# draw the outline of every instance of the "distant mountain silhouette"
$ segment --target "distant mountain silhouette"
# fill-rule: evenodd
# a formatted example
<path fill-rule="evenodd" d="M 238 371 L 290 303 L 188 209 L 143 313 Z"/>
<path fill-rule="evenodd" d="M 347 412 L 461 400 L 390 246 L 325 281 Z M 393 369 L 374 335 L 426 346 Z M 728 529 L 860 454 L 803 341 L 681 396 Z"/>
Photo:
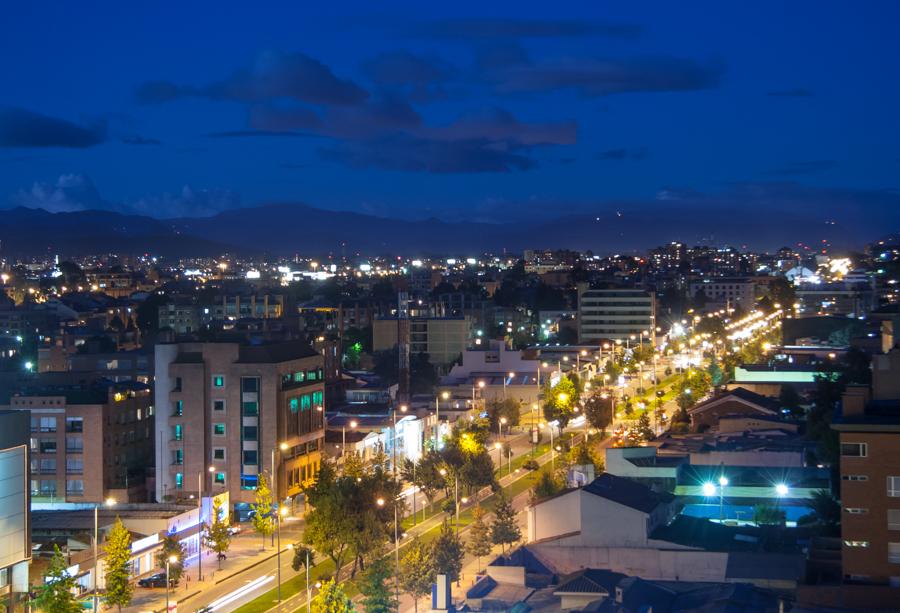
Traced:
<path fill-rule="evenodd" d="M 643 253 L 647 248 L 675 240 L 691 244 L 731 245 L 740 248 L 775 249 L 786 244 L 829 238 L 834 246 L 861 247 L 867 238 L 862 228 L 833 230 L 810 227 L 807 219 L 785 212 L 775 223 L 770 216 L 746 213 L 739 219 L 733 210 L 692 210 L 688 209 L 603 211 L 595 215 L 564 216 L 545 222 L 512 222 L 502 224 L 392 219 L 357 213 L 318 209 L 304 204 L 288 203 L 229 210 L 211 217 L 164 220 L 97 210 L 54 214 L 40 209 L 15 208 L 0 212 L 0 255 L 8 257 L 47 254 L 71 255 L 108 253 L 133 254 L 150 253 L 166 256 L 210 256 L 224 253 L 281 255 L 366 254 L 424 255 L 433 254 L 475 255 L 482 253 L 519 253 L 524 249 L 558 248 L 589 249 L 601 255 L 612 253 Z"/>

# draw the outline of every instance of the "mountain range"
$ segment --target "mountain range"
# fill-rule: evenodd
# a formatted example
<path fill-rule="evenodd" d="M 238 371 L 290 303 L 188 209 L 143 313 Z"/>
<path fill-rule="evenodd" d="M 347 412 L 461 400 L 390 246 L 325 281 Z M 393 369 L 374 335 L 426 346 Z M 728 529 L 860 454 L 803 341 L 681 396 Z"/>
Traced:
<path fill-rule="evenodd" d="M 400 255 L 518 253 L 525 249 L 562 248 L 589 250 L 602 255 L 613 253 L 640 253 L 653 246 L 675 241 L 691 244 L 729 245 L 741 248 L 772 249 L 801 242 L 814 245 L 825 239 L 836 247 L 860 248 L 871 237 L 862 226 L 854 228 L 819 225 L 786 211 L 773 220 L 770 215 L 748 213 L 739 218 L 730 210 L 677 208 L 644 212 L 639 208 L 588 215 L 564 216 L 541 222 L 512 221 L 508 223 L 448 222 L 436 219 L 414 220 L 393 219 L 351 212 L 325 210 L 294 202 L 228 210 L 210 217 L 162 219 L 98 210 L 51 213 L 41 209 L 17 207 L 0 212 L 0 255 L 24 257 L 43 255 L 69 256 L 106 253 L 133 254 L 150 253 L 163 256 L 213 256 L 225 253 L 252 255 L 396 254 Z"/>

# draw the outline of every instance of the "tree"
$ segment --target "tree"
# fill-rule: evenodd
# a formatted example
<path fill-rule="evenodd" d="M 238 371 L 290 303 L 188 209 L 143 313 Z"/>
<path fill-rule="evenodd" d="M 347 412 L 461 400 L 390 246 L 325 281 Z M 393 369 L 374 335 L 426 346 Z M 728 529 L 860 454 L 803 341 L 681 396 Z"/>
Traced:
<path fill-rule="evenodd" d="M 536 482 L 531 491 L 530 498 L 530 502 L 533 504 L 539 501 L 552 497 L 561 492 L 564 487 L 564 483 L 551 471 L 545 470 L 540 473 Z"/>
<path fill-rule="evenodd" d="M 313 598 L 311 602 L 311 611 L 315 613 L 354 613 L 356 609 L 350 599 L 345 593 L 341 585 L 332 580 L 327 580 L 322 585 L 318 592 Z"/>
<path fill-rule="evenodd" d="M 516 514 L 509 500 L 501 490 L 498 501 L 494 509 L 495 518 L 491 526 L 491 539 L 494 544 L 501 545 L 505 555 L 507 545 L 511 545 L 517 542 L 521 539 L 521 531 L 516 520 Z"/>
<path fill-rule="evenodd" d="M 74 591 L 77 586 L 74 578 L 66 572 L 68 564 L 58 546 L 54 546 L 54 553 L 47 570 L 44 574 L 44 582 L 36 587 L 36 597 L 33 603 L 37 609 L 46 613 L 80 613 L 83 609 L 74 596 Z"/>
<path fill-rule="evenodd" d="M 168 533 L 163 537 L 161 550 L 157 553 L 156 558 L 157 565 L 161 568 L 165 568 L 167 561 L 174 557 L 178 561 L 169 563 L 169 579 L 172 584 L 177 584 L 182 576 L 185 551 L 183 546 L 173 533 Z"/>
<path fill-rule="evenodd" d="M 651 425 L 650 414 L 646 411 L 639 416 L 637 427 L 637 431 L 643 441 L 648 441 L 654 438 L 655 434 Z"/>
<path fill-rule="evenodd" d="M 600 394 L 594 394 L 587 399 L 584 407 L 585 415 L 588 421 L 591 426 L 600 430 L 605 430 L 612 422 L 613 413 L 611 396 L 605 398 Z"/>
<path fill-rule="evenodd" d="M 519 401 L 512 398 L 505 398 L 507 399 L 489 401 L 486 408 L 490 422 L 490 428 L 492 432 L 496 432 L 501 418 L 506 418 L 505 428 L 516 426 L 519 424 L 521 409 Z"/>
<path fill-rule="evenodd" d="M 385 558 L 379 558 L 370 565 L 359 584 L 359 590 L 363 596 L 362 603 L 366 613 L 392 613 L 398 611 L 398 603 L 390 586 L 386 584 L 387 580 L 393 576 L 392 569 Z"/>
<path fill-rule="evenodd" d="M 472 512 L 472 522 L 469 527 L 469 540 L 467 546 L 467 551 L 472 555 L 476 556 L 479 573 L 481 571 L 480 558 L 488 556 L 492 551 L 491 528 L 485 521 L 486 511 L 479 505 L 474 508 Z"/>
<path fill-rule="evenodd" d="M 216 553 L 219 567 L 221 570 L 221 562 L 224 555 L 228 550 L 230 546 L 231 534 L 227 525 L 222 516 L 221 502 L 214 498 L 212 513 L 213 517 L 212 522 L 209 526 L 205 536 L 205 540 L 207 547 Z"/>
<path fill-rule="evenodd" d="M 792 309 L 797 300 L 795 286 L 783 276 L 778 276 L 769 283 L 768 288 L 767 297 L 772 306 L 777 304 L 783 309 L 788 311 Z"/>
<path fill-rule="evenodd" d="M 828 526 L 834 526 L 840 523 L 841 517 L 841 506 L 834 498 L 831 492 L 827 490 L 816 490 L 810 499 L 809 505 L 813 510 L 821 523 Z"/>
<path fill-rule="evenodd" d="M 545 418 L 548 422 L 558 420 L 561 428 L 565 428 L 574 413 L 574 409 L 579 399 L 578 389 L 569 377 L 562 377 L 556 385 L 551 387 L 549 383 L 543 391 L 544 403 L 543 410 Z"/>
<path fill-rule="evenodd" d="M 255 502 L 251 505 L 252 517 L 252 523 L 254 530 L 261 534 L 262 538 L 262 549 L 265 550 L 265 541 L 266 537 L 273 534 L 275 529 L 272 494 L 265 474 L 261 473 L 258 476 L 258 482 L 255 497 Z"/>
<path fill-rule="evenodd" d="M 121 613 L 122 606 L 126 607 L 131 603 L 134 587 L 130 580 L 129 564 L 131 556 L 131 535 L 118 516 L 115 523 L 109 534 L 105 549 L 106 555 L 105 559 L 106 577 L 106 593 L 104 600 L 108 606 L 115 605 Z"/>
<path fill-rule="evenodd" d="M 407 550 L 401 560 L 399 583 L 404 592 L 410 595 L 414 601 L 415 611 L 418 610 L 418 600 L 430 593 L 434 579 L 434 562 L 432 552 L 432 548 L 422 542 L 419 538 L 415 538 L 407 547 Z"/>
<path fill-rule="evenodd" d="M 795 387 L 790 384 L 783 384 L 779 394 L 779 401 L 782 407 L 791 411 L 792 415 L 799 413 L 800 405 L 800 396 Z"/>
<path fill-rule="evenodd" d="M 312 549 L 300 543 L 295 543 L 293 546 L 293 557 L 291 562 L 291 566 L 294 571 L 298 572 L 307 565 L 308 560 L 311 567 L 314 563 L 314 553 Z"/>
<path fill-rule="evenodd" d="M 765 504 L 758 504 L 753 507 L 753 521 L 759 525 L 784 525 L 785 519 L 785 511 L 773 505 Z"/>
<path fill-rule="evenodd" d="M 464 555 L 463 545 L 451 528 L 447 520 L 445 518 L 438 537 L 433 543 L 433 557 L 435 574 L 446 574 L 451 581 L 459 581 Z"/>

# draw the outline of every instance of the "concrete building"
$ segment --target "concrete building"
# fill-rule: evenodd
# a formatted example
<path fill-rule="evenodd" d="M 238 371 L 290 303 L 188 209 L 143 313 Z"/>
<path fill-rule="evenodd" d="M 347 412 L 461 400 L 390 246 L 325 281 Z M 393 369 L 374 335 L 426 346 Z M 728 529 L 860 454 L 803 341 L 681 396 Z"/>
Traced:
<path fill-rule="evenodd" d="M 732 307 L 738 306 L 746 310 L 751 309 L 755 306 L 756 298 L 756 285 L 751 279 L 743 278 L 712 278 L 690 283 L 688 292 L 692 298 L 699 292 L 703 293 L 708 301 L 718 307 L 728 305 Z"/>
<path fill-rule="evenodd" d="M 697 404 L 688 409 L 692 427 L 695 431 L 713 428 L 718 428 L 719 422 L 723 417 L 739 415 L 744 416 L 755 416 L 771 418 L 776 418 L 780 416 L 780 405 L 776 400 L 750 391 L 744 388 L 738 387 Z"/>
<path fill-rule="evenodd" d="M 22 610 L 22 601 L 26 598 L 29 587 L 29 567 L 31 555 L 30 501 L 28 483 L 29 448 L 28 443 L 28 416 L 19 411 L 0 411 L 0 507 L 3 511 L 0 515 L 0 602 L 6 605 L 5 610 L 10 611 Z"/>
<path fill-rule="evenodd" d="M 293 499 L 305 484 L 309 484 L 320 467 L 324 433 L 324 358 L 305 342 L 295 341 L 254 345 L 243 342 L 225 341 L 221 342 L 188 342 L 156 345 L 155 379 L 158 414 L 156 433 L 156 500 L 187 498 L 188 494 L 196 494 L 201 482 L 204 493 L 218 494 L 227 490 L 236 509 L 243 512 L 253 500 L 260 472 L 275 473 L 274 491 L 278 499 Z"/>
<path fill-rule="evenodd" d="M 142 502 L 147 499 L 146 483 L 153 466 L 154 451 L 154 410 L 149 386 L 136 382 L 113 383 L 100 380 L 82 385 L 42 385 L 25 388 L 10 398 L 8 407 L 12 410 L 27 412 L 30 418 L 30 491 L 32 499 L 43 502 L 82 502 L 99 503 L 111 496 L 123 502 L 132 501 Z"/>
<path fill-rule="evenodd" d="M 643 290 L 631 289 L 601 289 L 595 290 L 579 288 L 578 303 L 578 330 L 579 342 L 584 343 L 598 342 L 603 340 L 630 339 L 632 335 L 639 339 L 644 332 L 655 330 L 655 302 L 654 295 Z"/>
<path fill-rule="evenodd" d="M 426 353 L 433 365 L 446 366 L 456 361 L 467 347 L 471 333 L 471 320 L 467 317 L 411 317 L 409 321 L 410 331 L 410 355 Z M 398 319 L 394 318 L 378 318 L 373 321 L 373 351 L 391 350 L 397 346 L 398 338 Z"/>

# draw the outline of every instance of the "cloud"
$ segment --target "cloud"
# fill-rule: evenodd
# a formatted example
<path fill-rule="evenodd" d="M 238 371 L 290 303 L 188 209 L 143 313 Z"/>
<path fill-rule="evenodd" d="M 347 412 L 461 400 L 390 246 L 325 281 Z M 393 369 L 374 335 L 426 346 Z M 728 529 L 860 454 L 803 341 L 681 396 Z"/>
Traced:
<path fill-rule="evenodd" d="M 648 150 L 644 147 L 635 149 L 619 148 L 605 150 L 595 155 L 596 159 L 606 161 L 619 161 L 629 159 L 639 161 L 646 159 L 649 154 Z"/>
<path fill-rule="evenodd" d="M 245 102 L 258 102 L 284 98 L 313 104 L 336 105 L 350 105 L 362 103 L 369 96 L 365 90 L 350 80 L 338 78 L 326 65 L 303 53 L 285 54 L 274 51 L 260 53 L 252 66 L 237 71 L 224 80 L 200 86 L 182 86 L 166 81 L 153 81 L 145 83 L 136 90 L 136 98 L 143 103 L 161 103 L 185 97 L 197 97 Z"/>
<path fill-rule="evenodd" d="M 548 92 L 556 90 L 571 89 L 586 97 L 595 97 L 619 93 L 696 91 L 718 87 L 724 72 L 723 66 L 716 62 L 700 62 L 690 59 L 670 57 L 655 57 L 638 59 L 606 59 L 570 58 L 541 62 L 532 62 L 526 59 L 483 71 L 483 77 L 500 93 Z"/>
<path fill-rule="evenodd" d="M 387 170 L 436 173 L 464 173 L 509 172 L 516 170 L 528 170 L 536 166 L 536 162 L 521 152 L 521 147 L 507 143 L 493 142 L 485 139 L 445 141 L 410 137 L 404 134 L 372 141 L 340 143 L 333 147 L 319 149 L 319 154 L 323 159 L 337 161 L 356 168 L 377 168 Z"/>
<path fill-rule="evenodd" d="M 124 137 L 120 140 L 125 144 L 136 145 L 157 145 L 161 144 L 161 141 L 151 138 L 147 138 L 139 136 L 132 136 L 128 137 Z"/>
<path fill-rule="evenodd" d="M 44 115 L 18 107 L 0 108 L 0 147 L 35 148 L 57 147 L 72 148 L 88 148 L 106 141 L 106 122 L 96 122 L 92 124 L 81 125 L 65 120 Z"/>
<path fill-rule="evenodd" d="M 157 218 L 170 218 L 188 216 L 209 216 L 240 205 L 239 197 L 229 190 L 211 189 L 197 189 L 187 185 L 175 194 L 166 193 L 119 203 L 104 199 L 90 177 L 76 173 L 62 174 L 55 182 L 35 182 L 30 189 L 22 190 L 11 196 L 10 205 L 45 210 L 54 213 L 90 210 L 104 210 L 130 214 L 145 215 Z"/>
<path fill-rule="evenodd" d="M 830 170 L 838 166 L 838 162 L 834 160 L 813 160 L 811 161 L 802 161 L 789 163 L 769 171 L 765 174 L 788 177 L 814 174 Z"/>
<path fill-rule="evenodd" d="M 485 139 L 493 141 L 502 141 L 513 142 L 520 145 L 560 145 L 575 144 L 577 137 L 577 124 L 573 121 L 542 124 L 532 124 L 520 122 L 508 111 L 497 107 L 481 111 L 466 113 L 447 126 L 425 130 L 422 133 L 432 138 L 439 138 L 445 140 L 472 140 Z"/>
<path fill-rule="evenodd" d="M 768 96 L 777 97 L 811 97 L 814 95 L 812 91 L 804 88 L 793 88 L 795 89 L 778 90 L 766 92 Z"/>
<path fill-rule="evenodd" d="M 279 138 L 286 137 L 290 138 L 308 136 L 308 135 L 297 132 L 289 131 L 269 131 L 248 129 L 250 130 L 233 130 L 213 132 L 204 135 L 208 138 L 213 138 L 217 139 L 228 138 L 244 138 L 267 137 L 277 137 Z"/>
<path fill-rule="evenodd" d="M 364 63 L 362 69 L 373 82 L 382 85 L 417 85 L 438 83 L 447 81 L 456 74 L 456 70 L 448 63 L 440 58 L 434 56 L 430 57 L 420 56 L 404 51 L 383 53 Z"/>
<path fill-rule="evenodd" d="M 621 38 L 636 38 L 642 33 L 642 27 L 632 24 L 598 21 L 568 20 L 483 19 L 448 19 L 417 24 L 415 33 L 428 38 L 475 39 L 508 38 L 567 38 L 597 36 Z"/>

